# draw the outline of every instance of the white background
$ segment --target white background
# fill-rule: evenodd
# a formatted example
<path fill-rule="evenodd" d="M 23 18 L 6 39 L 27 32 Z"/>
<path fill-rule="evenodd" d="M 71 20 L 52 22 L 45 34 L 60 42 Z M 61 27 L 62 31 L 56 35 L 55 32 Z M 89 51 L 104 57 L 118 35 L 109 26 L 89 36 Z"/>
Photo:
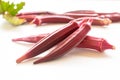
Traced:
<path fill-rule="evenodd" d="M 93 26 L 91 31 L 88 34 L 93 36 L 105 38 L 109 43 L 113 44 L 116 48 L 115 50 L 107 50 L 102 53 L 97 52 L 95 51 L 83 49 L 74 49 L 68 53 L 68 54 L 61 58 L 50 62 L 42 63 L 37 65 L 33 65 L 32 62 L 37 59 L 35 59 L 29 60 L 29 61 L 18 64 L 15 63 L 16 59 L 25 53 L 33 44 L 29 44 L 15 43 L 11 41 L 11 39 L 19 37 L 23 37 L 31 35 L 35 35 L 37 34 L 51 32 L 55 30 L 64 25 L 65 24 L 54 25 L 56 24 L 50 25 L 48 25 L 37 27 L 34 25 L 22 25 L 17 27 L 13 26 L 8 23 L 0 16 L 0 80 L 120 80 L 120 75 L 119 77 L 120 71 L 120 35 L 119 37 L 120 31 L 120 23 L 114 23 L 107 26 L 102 27 L 98 26 Z M 42 0 L 9 0 L 17 2 L 21 1 L 25 1 L 26 2 L 26 6 L 24 8 L 21 12 L 30 11 L 42 11 L 40 10 L 50 11 L 58 13 L 61 13 L 73 10 L 89 9 L 97 11 L 106 12 L 112 12 L 117 11 L 115 12 L 120 12 L 120 1 L 118 0 L 82 0 Z"/>

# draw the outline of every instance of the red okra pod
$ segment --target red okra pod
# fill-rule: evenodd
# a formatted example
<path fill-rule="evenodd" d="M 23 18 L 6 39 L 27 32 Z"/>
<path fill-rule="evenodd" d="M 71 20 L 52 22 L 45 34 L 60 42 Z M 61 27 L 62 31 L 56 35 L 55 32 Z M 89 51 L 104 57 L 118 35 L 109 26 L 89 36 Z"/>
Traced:
<path fill-rule="evenodd" d="M 69 11 L 64 13 L 69 13 L 82 14 L 95 14 L 97 13 L 93 10 L 75 10 L 73 11 Z"/>
<path fill-rule="evenodd" d="M 36 25 L 39 25 L 43 23 L 66 23 L 74 19 L 75 19 L 68 16 L 58 16 L 58 15 L 44 16 L 40 18 L 37 18 L 32 21 L 31 23 L 37 24 Z M 112 21 L 109 18 L 100 18 L 100 17 L 89 17 L 89 18 L 92 18 L 93 19 L 92 25 L 99 25 L 99 26 L 109 25 Z M 88 17 L 81 17 L 81 18 L 78 18 L 78 19 L 82 20 L 82 19 L 84 19 L 84 18 L 88 18 Z M 77 18 L 76 19 L 77 19 Z"/>
<path fill-rule="evenodd" d="M 104 12 L 96 12 L 92 10 L 77 10 L 73 11 L 70 11 L 63 14 L 67 14 L 67 15 L 72 17 L 73 15 L 74 19 L 75 17 L 76 19 L 79 14 L 81 15 L 82 14 L 90 14 L 87 16 L 91 16 L 89 15 L 93 16 L 93 14 L 97 14 L 98 17 L 102 17 L 101 16 L 105 18 L 109 18 L 112 22 L 119 22 L 120 20 L 120 13 L 118 12 L 108 12 L 110 13 Z"/>
<path fill-rule="evenodd" d="M 49 11 L 38 11 L 36 12 L 24 12 L 17 14 L 17 16 L 28 15 L 52 15 L 57 14 Z"/>
<path fill-rule="evenodd" d="M 96 25 L 103 26 L 108 25 L 112 22 L 109 18 L 97 17 L 81 17 L 83 18 L 78 18 L 75 20 L 81 20 L 86 18 L 90 18 L 93 19 L 92 25 Z"/>
<path fill-rule="evenodd" d="M 119 22 L 120 20 L 120 14 L 110 14 L 106 15 L 100 15 L 100 17 L 108 18 L 113 22 Z"/>
<path fill-rule="evenodd" d="M 42 24 L 45 23 L 67 23 L 72 20 L 75 18 L 73 18 L 68 16 L 58 15 L 46 15 L 42 16 L 30 15 L 22 15 L 18 17 L 26 20 L 26 21 L 37 25 L 37 26 Z"/>
<path fill-rule="evenodd" d="M 46 23 L 67 23 L 72 20 L 75 18 L 73 18 L 68 16 L 60 15 L 51 15 L 43 16 L 39 17 L 34 15 L 21 15 L 23 16 L 19 16 L 19 18 L 26 19 L 27 22 L 37 24 L 35 25 L 40 25 Z M 101 17 L 91 17 L 93 20 L 92 25 L 97 25 L 102 26 L 110 24 L 112 22 L 109 18 Z M 87 18 L 89 17 L 85 16 L 80 18 L 82 19 L 81 20 L 85 18 L 86 17 Z"/>
<path fill-rule="evenodd" d="M 109 15 L 120 14 L 120 13 L 116 12 L 95 12 L 99 15 Z"/>
<path fill-rule="evenodd" d="M 81 9 L 79 13 L 79 11 L 77 12 L 78 11 L 71 13 L 73 12 L 69 13 L 68 13 L 63 14 L 74 18 L 85 17 L 98 17 L 107 18 L 111 20 L 113 22 L 119 22 L 120 20 L 120 13 L 116 12 L 110 13 L 98 13 L 100 12 L 96 13 L 98 12 L 94 12 L 92 13 L 91 11 L 91 15 L 88 10 L 88 14 L 86 10 L 85 13 L 83 10 L 83 15 Z"/>
<path fill-rule="evenodd" d="M 45 51 L 49 49 L 64 39 L 68 36 L 74 31 L 78 28 L 79 28 L 79 25 L 80 25 L 85 22 L 86 22 L 86 18 L 85 20 L 80 21 L 76 22 L 78 21 L 70 21 L 69 23 L 57 30 L 52 33 L 51 33 L 42 39 L 38 41 L 35 45 L 26 52 L 25 55 L 24 55 L 19 58 L 18 58 L 16 62 L 19 63 L 26 59 L 34 57 Z M 79 24 L 77 23 L 79 22 Z"/>
<path fill-rule="evenodd" d="M 120 14 L 119 12 L 97 12 L 93 10 L 75 10 L 73 11 L 69 11 L 64 13 L 69 13 L 82 14 L 94 14 L 103 15 L 107 15 Z"/>
<path fill-rule="evenodd" d="M 63 13 L 65 14 L 61 14 L 63 15 L 71 17 L 77 19 L 75 18 L 87 17 L 98 17 L 98 14 L 94 13 L 96 14 L 83 14 L 71 13 Z"/>
<path fill-rule="evenodd" d="M 64 14 L 64 15 L 72 17 L 76 19 L 82 18 L 80 19 L 87 17 L 89 17 L 93 19 L 92 25 L 97 25 L 101 26 L 108 25 L 113 22 L 108 18 L 106 17 L 98 17 L 98 14 L 81 14 L 71 13 L 68 13 Z"/>
<path fill-rule="evenodd" d="M 107 49 L 114 49 L 115 47 L 107 42 L 104 38 L 98 38 L 91 36 L 86 36 L 84 40 L 76 47 L 79 48 L 87 48 L 96 50 L 100 52 L 102 52 Z"/>
<path fill-rule="evenodd" d="M 103 38 L 99 38 L 91 36 L 89 36 L 87 35 L 84 39 L 77 47 L 78 48 L 87 48 L 96 50 L 100 52 L 102 52 L 107 49 L 114 49 L 114 46 L 109 43 Z M 22 41 L 26 42 L 35 43 L 37 42 L 49 34 L 49 33 L 45 34 L 42 34 L 34 36 L 24 37 L 20 38 L 12 39 L 12 41 Z"/>
<path fill-rule="evenodd" d="M 27 37 L 24 37 L 12 39 L 13 42 L 20 41 L 28 42 L 32 43 L 36 43 L 37 42 L 48 35 L 50 34 L 48 33 L 44 34 L 42 34 L 35 36 L 35 35 Z"/>
<path fill-rule="evenodd" d="M 88 22 L 84 23 L 83 24 L 79 26 L 79 28 L 72 33 L 62 41 L 55 46 L 54 47 L 52 51 L 49 52 L 51 53 L 49 53 L 43 57 L 42 57 L 36 61 L 35 60 L 34 64 L 38 64 L 39 63 L 44 62 L 58 58 L 64 55 L 70 50 L 75 47 L 79 44 L 80 44 L 83 39 L 85 38 L 86 34 L 90 31 L 91 27 L 90 27 L 92 19 L 88 19 Z"/>
<path fill-rule="evenodd" d="M 37 17 L 32 21 L 30 22 L 33 23 L 37 25 L 37 26 L 42 24 L 45 23 L 67 23 L 72 20 L 75 18 L 73 18 L 68 16 L 56 15 L 49 15 L 45 16 Z"/>

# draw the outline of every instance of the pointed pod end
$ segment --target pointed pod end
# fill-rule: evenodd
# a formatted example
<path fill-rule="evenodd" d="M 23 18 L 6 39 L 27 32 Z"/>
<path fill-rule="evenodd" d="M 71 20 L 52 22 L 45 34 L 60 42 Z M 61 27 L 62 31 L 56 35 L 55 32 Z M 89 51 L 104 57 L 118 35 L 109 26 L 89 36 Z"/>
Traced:
<path fill-rule="evenodd" d="M 16 62 L 18 64 L 22 62 L 21 60 L 17 59 Z"/>
<path fill-rule="evenodd" d="M 23 57 L 21 57 L 17 59 L 16 62 L 16 63 L 20 63 L 24 60 L 26 59 Z"/>
<path fill-rule="evenodd" d="M 38 64 L 46 61 L 43 61 L 45 60 L 40 59 L 32 63 L 34 64 Z"/>
<path fill-rule="evenodd" d="M 12 39 L 13 42 L 17 41 L 17 39 Z"/>
<path fill-rule="evenodd" d="M 33 64 L 38 64 L 38 62 L 33 62 Z"/>
<path fill-rule="evenodd" d="M 23 41 L 23 38 L 16 38 L 11 40 L 14 42 L 19 41 Z"/>
<path fill-rule="evenodd" d="M 113 49 L 114 50 L 116 48 L 114 47 L 116 46 L 112 45 L 105 40 L 103 39 L 102 47 L 102 51 L 103 51 L 107 49 Z"/>
<path fill-rule="evenodd" d="M 111 49 L 115 50 L 116 48 L 116 47 L 112 45 L 112 48 Z"/>
<path fill-rule="evenodd" d="M 37 64 L 49 61 L 53 60 L 51 58 L 53 57 L 48 58 L 50 57 L 42 57 L 40 58 L 34 62 L 33 63 L 33 64 Z"/>

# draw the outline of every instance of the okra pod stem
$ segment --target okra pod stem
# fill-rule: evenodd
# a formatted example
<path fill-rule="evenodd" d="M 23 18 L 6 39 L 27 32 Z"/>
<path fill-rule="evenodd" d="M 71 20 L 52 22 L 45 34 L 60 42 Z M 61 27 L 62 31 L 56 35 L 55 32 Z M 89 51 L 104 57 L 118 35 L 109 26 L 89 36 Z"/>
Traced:
<path fill-rule="evenodd" d="M 96 25 L 103 26 L 111 24 L 113 22 L 108 18 L 103 18 L 97 17 L 93 17 L 93 21 L 92 25 Z"/>

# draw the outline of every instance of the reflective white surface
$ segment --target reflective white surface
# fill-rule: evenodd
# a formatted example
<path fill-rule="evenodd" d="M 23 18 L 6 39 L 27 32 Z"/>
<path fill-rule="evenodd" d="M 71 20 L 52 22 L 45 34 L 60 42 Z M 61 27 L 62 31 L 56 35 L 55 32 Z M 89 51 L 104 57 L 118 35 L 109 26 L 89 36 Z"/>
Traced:
<path fill-rule="evenodd" d="M 115 50 L 107 50 L 103 53 L 100 53 L 95 51 L 84 49 L 74 49 L 68 53 L 68 54 L 61 58 L 50 62 L 42 63 L 37 65 L 33 65 L 32 62 L 37 59 L 33 59 L 26 62 L 18 64 L 15 63 L 16 59 L 25 53 L 33 44 L 29 44 L 15 43 L 11 41 L 12 38 L 23 37 L 31 35 L 36 35 L 42 33 L 46 33 L 51 32 L 55 30 L 64 25 L 65 24 L 54 25 L 56 24 L 37 27 L 34 25 L 22 25 L 17 27 L 13 26 L 8 23 L 0 16 L 0 52 L 1 50 L 0 57 L 0 75 L 1 73 L 0 79 L 3 80 L 81 80 L 120 80 L 120 75 L 119 77 L 120 71 L 120 35 L 119 37 L 120 31 L 120 23 L 114 23 L 104 27 L 94 26 L 93 26 L 91 31 L 88 34 L 93 36 L 105 38 L 109 43 L 113 44 L 116 48 Z M 103 1 L 97 0 L 99 1 L 93 0 L 92 1 L 88 0 L 83 1 L 81 0 L 59 0 L 61 1 L 53 0 L 39 0 L 39 3 L 38 0 L 23 0 L 21 1 L 26 1 L 26 5 L 22 11 L 37 11 L 42 10 L 51 11 L 59 13 L 62 13 L 67 11 L 85 9 L 91 9 L 96 11 L 109 12 L 113 12 L 115 11 L 120 12 L 120 1 L 110 0 Z M 13 0 L 13 1 L 17 2 L 22 0 Z"/>

